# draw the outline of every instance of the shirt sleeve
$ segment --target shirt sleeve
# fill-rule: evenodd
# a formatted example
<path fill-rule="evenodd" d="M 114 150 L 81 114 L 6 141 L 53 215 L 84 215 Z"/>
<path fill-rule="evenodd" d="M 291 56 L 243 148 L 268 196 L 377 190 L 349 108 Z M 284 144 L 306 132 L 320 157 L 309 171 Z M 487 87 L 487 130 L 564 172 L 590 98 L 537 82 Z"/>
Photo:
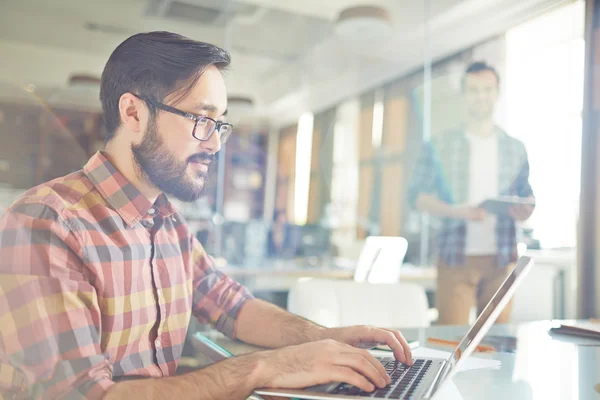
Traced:
<path fill-rule="evenodd" d="M 520 168 L 517 176 L 515 180 L 515 189 L 517 196 L 522 197 L 534 197 L 534 193 L 529 181 L 530 168 L 526 151 L 523 148 L 524 155 L 522 164 Z"/>
<path fill-rule="evenodd" d="M 440 170 L 440 165 L 435 156 L 434 145 L 430 142 L 424 144 L 418 159 L 407 191 L 408 195 L 408 202 L 412 208 L 416 208 L 416 204 L 419 194 L 435 194 L 443 201 L 450 202 L 448 191 L 443 188 L 443 182 Z"/>
<path fill-rule="evenodd" d="M 101 316 L 95 289 L 86 277 L 81 256 L 81 243 L 65 221 L 52 209 L 42 204 L 17 204 L 0 219 L 0 392 L 7 398 L 38 398 L 101 399 L 112 384 L 112 368 L 106 355 L 102 354 L 100 342 Z"/>
<path fill-rule="evenodd" d="M 236 338 L 236 323 L 238 315 L 243 305 L 253 297 L 243 286 L 220 271 L 214 268 L 213 262 L 197 239 L 192 236 L 192 257 L 194 268 L 193 295 L 193 313 L 201 323 L 209 323 L 221 332 L 231 338 Z"/>

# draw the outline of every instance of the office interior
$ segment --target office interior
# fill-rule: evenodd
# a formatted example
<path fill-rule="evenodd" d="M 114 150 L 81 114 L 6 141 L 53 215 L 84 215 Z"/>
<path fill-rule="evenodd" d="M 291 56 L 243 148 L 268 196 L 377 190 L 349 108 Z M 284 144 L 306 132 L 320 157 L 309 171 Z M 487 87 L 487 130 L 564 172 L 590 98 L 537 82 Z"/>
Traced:
<path fill-rule="evenodd" d="M 511 323 L 597 317 L 595 278 L 600 270 L 595 254 L 596 210 L 594 123 L 586 124 L 586 2 L 582 0 L 430 0 L 410 2 L 387 0 L 310 0 L 53 0 L 22 0 L 0 4 L 0 153 L 0 207 L 4 209 L 29 188 L 81 168 L 88 158 L 104 146 L 105 132 L 98 95 L 100 74 L 111 51 L 126 37 L 142 31 L 167 30 L 222 46 L 232 54 L 232 66 L 225 74 L 229 94 L 228 117 L 236 132 L 219 153 L 204 196 L 193 204 L 173 201 L 218 267 L 250 288 L 255 295 L 330 327 L 357 321 L 330 310 L 331 302 L 369 303 L 368 312 L 355 312 L 364 321 L 378 313 L 375 323 L 409 328 L 436 325 L 436 246 L 441 220 L 416 210 L 408 201 L 407 193 L 422 145 L 460 126 L 466 114 L 462 90 L 463 73 L 472 62 L 482 61 L 494 67 L 500 76 L 500 94 L 493 119 L 497 125 L 526 146 L 537 207 L 530 219 L 518 223 L 519 254 L 532 256 L 537 264 L 514 298 Z M 360 286 L 390 284 L 380 297 L 360 298 Z M 337 298 L 329 291 L 341 283 L 351 284 L 352 301 Z M 302 286 L 311 281 L 321 283 L 302 293 Z M 414 308 L 422 299 L 425 305 L 416 312 Z M 193 329 L 205 330 L 210 328 L 193 324 Z"/>

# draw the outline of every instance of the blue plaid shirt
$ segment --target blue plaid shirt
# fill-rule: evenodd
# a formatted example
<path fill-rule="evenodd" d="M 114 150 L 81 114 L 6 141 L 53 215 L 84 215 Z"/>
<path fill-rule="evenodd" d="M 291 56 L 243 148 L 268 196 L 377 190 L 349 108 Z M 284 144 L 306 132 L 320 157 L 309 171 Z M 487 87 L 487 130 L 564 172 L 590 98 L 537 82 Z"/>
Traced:
<path fill-rule="evenodd" d="M 441 136 L 424 145 L 422 152 L 417 162 L 412 181 L 408 189 L 409 203 L 415 207 L 417 197 L 420 193 L 435 195 L 441 200 L 450 204 L 463 204 L 468 201 L 470 184 L 469 179 L 470 145 L 463 131 L 455 131 Z M 529 165 L 525 148 L 522 142 L 508 135 L 496 127 L 498 138 L 498 180 L 501 196 L 533 197 L 533 192 L 529 182 Z M 437 240 L 438 251 L 441 261 L 450 266 L 465 265 L 466 232 L 466 224 L 464 220 L 444 218 Z M 517 260 L 517 232 L 514 219 L 506 217 L 498 217 L 496 227 L 498 266 L 505 266 Z"/>

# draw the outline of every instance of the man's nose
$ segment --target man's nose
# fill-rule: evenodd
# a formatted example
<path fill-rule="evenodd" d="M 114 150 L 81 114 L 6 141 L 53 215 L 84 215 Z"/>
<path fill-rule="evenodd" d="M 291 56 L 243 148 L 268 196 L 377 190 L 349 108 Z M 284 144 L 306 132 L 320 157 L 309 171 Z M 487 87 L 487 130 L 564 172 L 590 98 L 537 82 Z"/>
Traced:
<path fill-rule="evenodd" d="M 211 135 L 209 139 L 201 142 L 203 150 L 209 153 L 214 154 L 221 150 L 222 144 L 220 138 L 220 134 L 216 129 Z"/>

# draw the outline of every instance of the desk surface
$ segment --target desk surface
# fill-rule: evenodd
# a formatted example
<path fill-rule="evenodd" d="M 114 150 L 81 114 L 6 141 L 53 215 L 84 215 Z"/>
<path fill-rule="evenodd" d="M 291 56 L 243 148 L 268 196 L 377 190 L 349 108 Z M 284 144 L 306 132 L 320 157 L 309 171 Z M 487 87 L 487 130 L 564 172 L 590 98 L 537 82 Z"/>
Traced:
<path fill-rule="evenodd" d="M 595 392 L 594 386 L 600 382 L 600 347 L 590 346 L 577 346 L 581 341 L 564 337 L 551 337 L 547 331 L 554 323 L 546 321 L 517 325 L 498 325 L 493 327 L 490 334 L 497 335 L 510 335 L 518 337 L 517 353 L 477 353 L 477 357 L 496 359 L 502 362 L 502 368 L 498 370 L 485 369 L 461 372 L 456 375 L 454 382 L 465 400 L 477 399 L 494 400 L 498 399 L 539 400 L 600 400 L 600 394 Z M 452 340 L 461 337 L 469 328 L 462 326 L 437 326 L 428 328 L 401 330 L 408 340 L 418 340 L 423 344 L 429 336 Z M 254 351 L 253 347 L 218 336 L 216 341 L 236 354 Z M 452 349 L 437 347 L 446 350 Z"/>
<path fill-rule="evenodd" d="M 600 399 L 600 394 L 595 392 L 594 385 L 600 382 L 600 347 L 576 346 L 583 341 L 562 336 L 550 336 L 547 331 L 554 324 L 546 321 L 517 325 L 498 325 L 492 328 L 489 335 L 508 335 L 517 337 L 517 353 L 504 353 L 476 354 L 480 357 L 500 360 L 503 367 L 499 370 L 477 370 L 458 373 L 454 381 L 465 400 L 476 399 L 484 399 L 488 400 L 503 399 L 535 400 Z M 423 344 L 429 336 L 450 339 L 457 339 L 467 332 L 467 327 L 440 327 L 416 330 L 404 330 L 408 340 L 419 340 Z"/>

